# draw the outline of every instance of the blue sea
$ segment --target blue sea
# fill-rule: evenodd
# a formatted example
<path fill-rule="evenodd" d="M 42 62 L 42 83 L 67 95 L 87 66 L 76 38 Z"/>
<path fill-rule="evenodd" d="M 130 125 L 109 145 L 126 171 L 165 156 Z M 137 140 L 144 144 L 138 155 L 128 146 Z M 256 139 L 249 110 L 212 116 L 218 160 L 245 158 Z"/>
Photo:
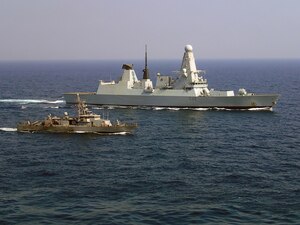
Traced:
<path fill-rule="evenodd" d="M 263 93 L 280 93 L 280 99 L 272 111 L 179 109 L 175 108 L 130 108 L 91 106 L 93 111 L 111 119 L 138 123 L 139 127 L 133 135 L 59 134 L 36 134 L 15 132 L 18 121 L 43 119 L 49 114 L 61 116 L 64 112 L 75 113 L 74 106 L 65 104 L 61 94 L 72 91 L 96 91 L 100 79 L 105 80 L 116 79 L 120 76 L 122 63 L 134 63 L 137 74 L 141 79 L 143 66 L 143 61 L 126 62 L 118 61 L 0 61 L 0 224 L 181 224 L 300 224 L 300 62 L 296 60 L 198 60 L 197 64 L 200 69 L 206 70 L 206 76 L 210 87 L 221 90 L 245 88 L 250 92 Z M 155 80 L 157 71 L 163 74 L 171 74 L 180 68 L 180 60 L 149 61 L 151 77 Z"/>

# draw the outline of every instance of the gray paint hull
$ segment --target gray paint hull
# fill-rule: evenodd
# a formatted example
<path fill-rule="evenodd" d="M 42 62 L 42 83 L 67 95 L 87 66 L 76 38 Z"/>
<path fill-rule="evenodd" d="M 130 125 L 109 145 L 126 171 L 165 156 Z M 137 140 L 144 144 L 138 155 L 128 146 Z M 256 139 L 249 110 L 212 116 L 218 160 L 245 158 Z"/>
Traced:
<path fill-rule="evenodd" d="M 259 94 L 243 96 L 203 96 L 195 97 L 185 96 L 157 96 L 149 94 L 139 95 L 101 95 L 94 93 L 75 92 L 77 93 L 65 93 L 64 97 L 67 104 L 72 104 L 77 103 L 77 94 L 79 94 L 81 100 L 85 101 L 87 104 L 100 105 L 134 106 L 168 107 L 189 108 L 217 108 L 238 109 L 261 108 L 272 108 L 276 103 L 279 95 L 275 94 Z"/>

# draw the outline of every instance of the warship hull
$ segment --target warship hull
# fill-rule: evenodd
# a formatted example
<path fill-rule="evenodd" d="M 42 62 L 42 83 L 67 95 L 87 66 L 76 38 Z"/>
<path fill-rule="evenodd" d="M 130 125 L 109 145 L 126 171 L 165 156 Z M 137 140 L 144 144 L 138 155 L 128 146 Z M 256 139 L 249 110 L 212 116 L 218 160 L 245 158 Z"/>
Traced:
<path fill-rule="evenodd" d="M 131 125 L 128 124 L 124 125 L 115 125 L 106 127 L 102 126 L 100 127 L 80 126 L 76 125 L 72 126 L 71 124 L 70 126 L 54 125 L 49 126 L 39 125 L 27 124 L 23 123 L 25 124 L 18 124 L 17 127 L 17 131 L 20 132 L 42 133 L 93 133 L 106 134 L 121 133 L 125 132 L 126 133 L 132 133 L 133 131 L 137 126 L 133 124 Z"/>
<path fill-rule="evenodd" d="M 160 95 L 152 93 L 144 93 L 146 94 L 141 93 L 137 95 L 124 95 L 120 94 L 116 95 L 102 94 L 80 92 L 74 93 L 65 93 L 64 98 L 67 104 L 77 104 L 77 95 L 79 94 L 81 99 L 83 99 L 87 104 L 98 105 L 132 106 L 166 107 L 187 108 L 215 108 L 238 109 L 264 108 L 268 109 L 272 108 L 276 103 L 279 96 L 278 94 L 256 94 L 244 96 L 187 96 L 189 95 L 184 96 L 180 93 L 176 96 L 172 96 Z"/>

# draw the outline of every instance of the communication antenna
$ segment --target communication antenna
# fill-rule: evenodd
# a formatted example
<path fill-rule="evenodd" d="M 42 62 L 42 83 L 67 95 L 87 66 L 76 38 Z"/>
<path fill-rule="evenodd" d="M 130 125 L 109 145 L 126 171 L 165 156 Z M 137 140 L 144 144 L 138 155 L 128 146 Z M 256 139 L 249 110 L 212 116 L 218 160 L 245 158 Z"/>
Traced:
<path fill-rule="evenodd" d="M 147 45 L 145 45 L 145 68 L 143 70 L 143 79 L 149 79 L 149 72 L 147 66 Z"/>

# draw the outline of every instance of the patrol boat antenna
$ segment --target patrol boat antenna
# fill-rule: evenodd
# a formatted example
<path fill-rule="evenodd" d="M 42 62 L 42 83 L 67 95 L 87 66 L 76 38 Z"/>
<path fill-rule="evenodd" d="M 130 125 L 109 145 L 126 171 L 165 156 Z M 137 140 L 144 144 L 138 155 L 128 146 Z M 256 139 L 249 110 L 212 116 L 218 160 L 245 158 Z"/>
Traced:
<path fill-rule="evenodd" d="M 147 66 L 147 45 L 145 45 L 145 68 L 143 70 L 143 79 L 149 79 L 149 72 Z"/>

